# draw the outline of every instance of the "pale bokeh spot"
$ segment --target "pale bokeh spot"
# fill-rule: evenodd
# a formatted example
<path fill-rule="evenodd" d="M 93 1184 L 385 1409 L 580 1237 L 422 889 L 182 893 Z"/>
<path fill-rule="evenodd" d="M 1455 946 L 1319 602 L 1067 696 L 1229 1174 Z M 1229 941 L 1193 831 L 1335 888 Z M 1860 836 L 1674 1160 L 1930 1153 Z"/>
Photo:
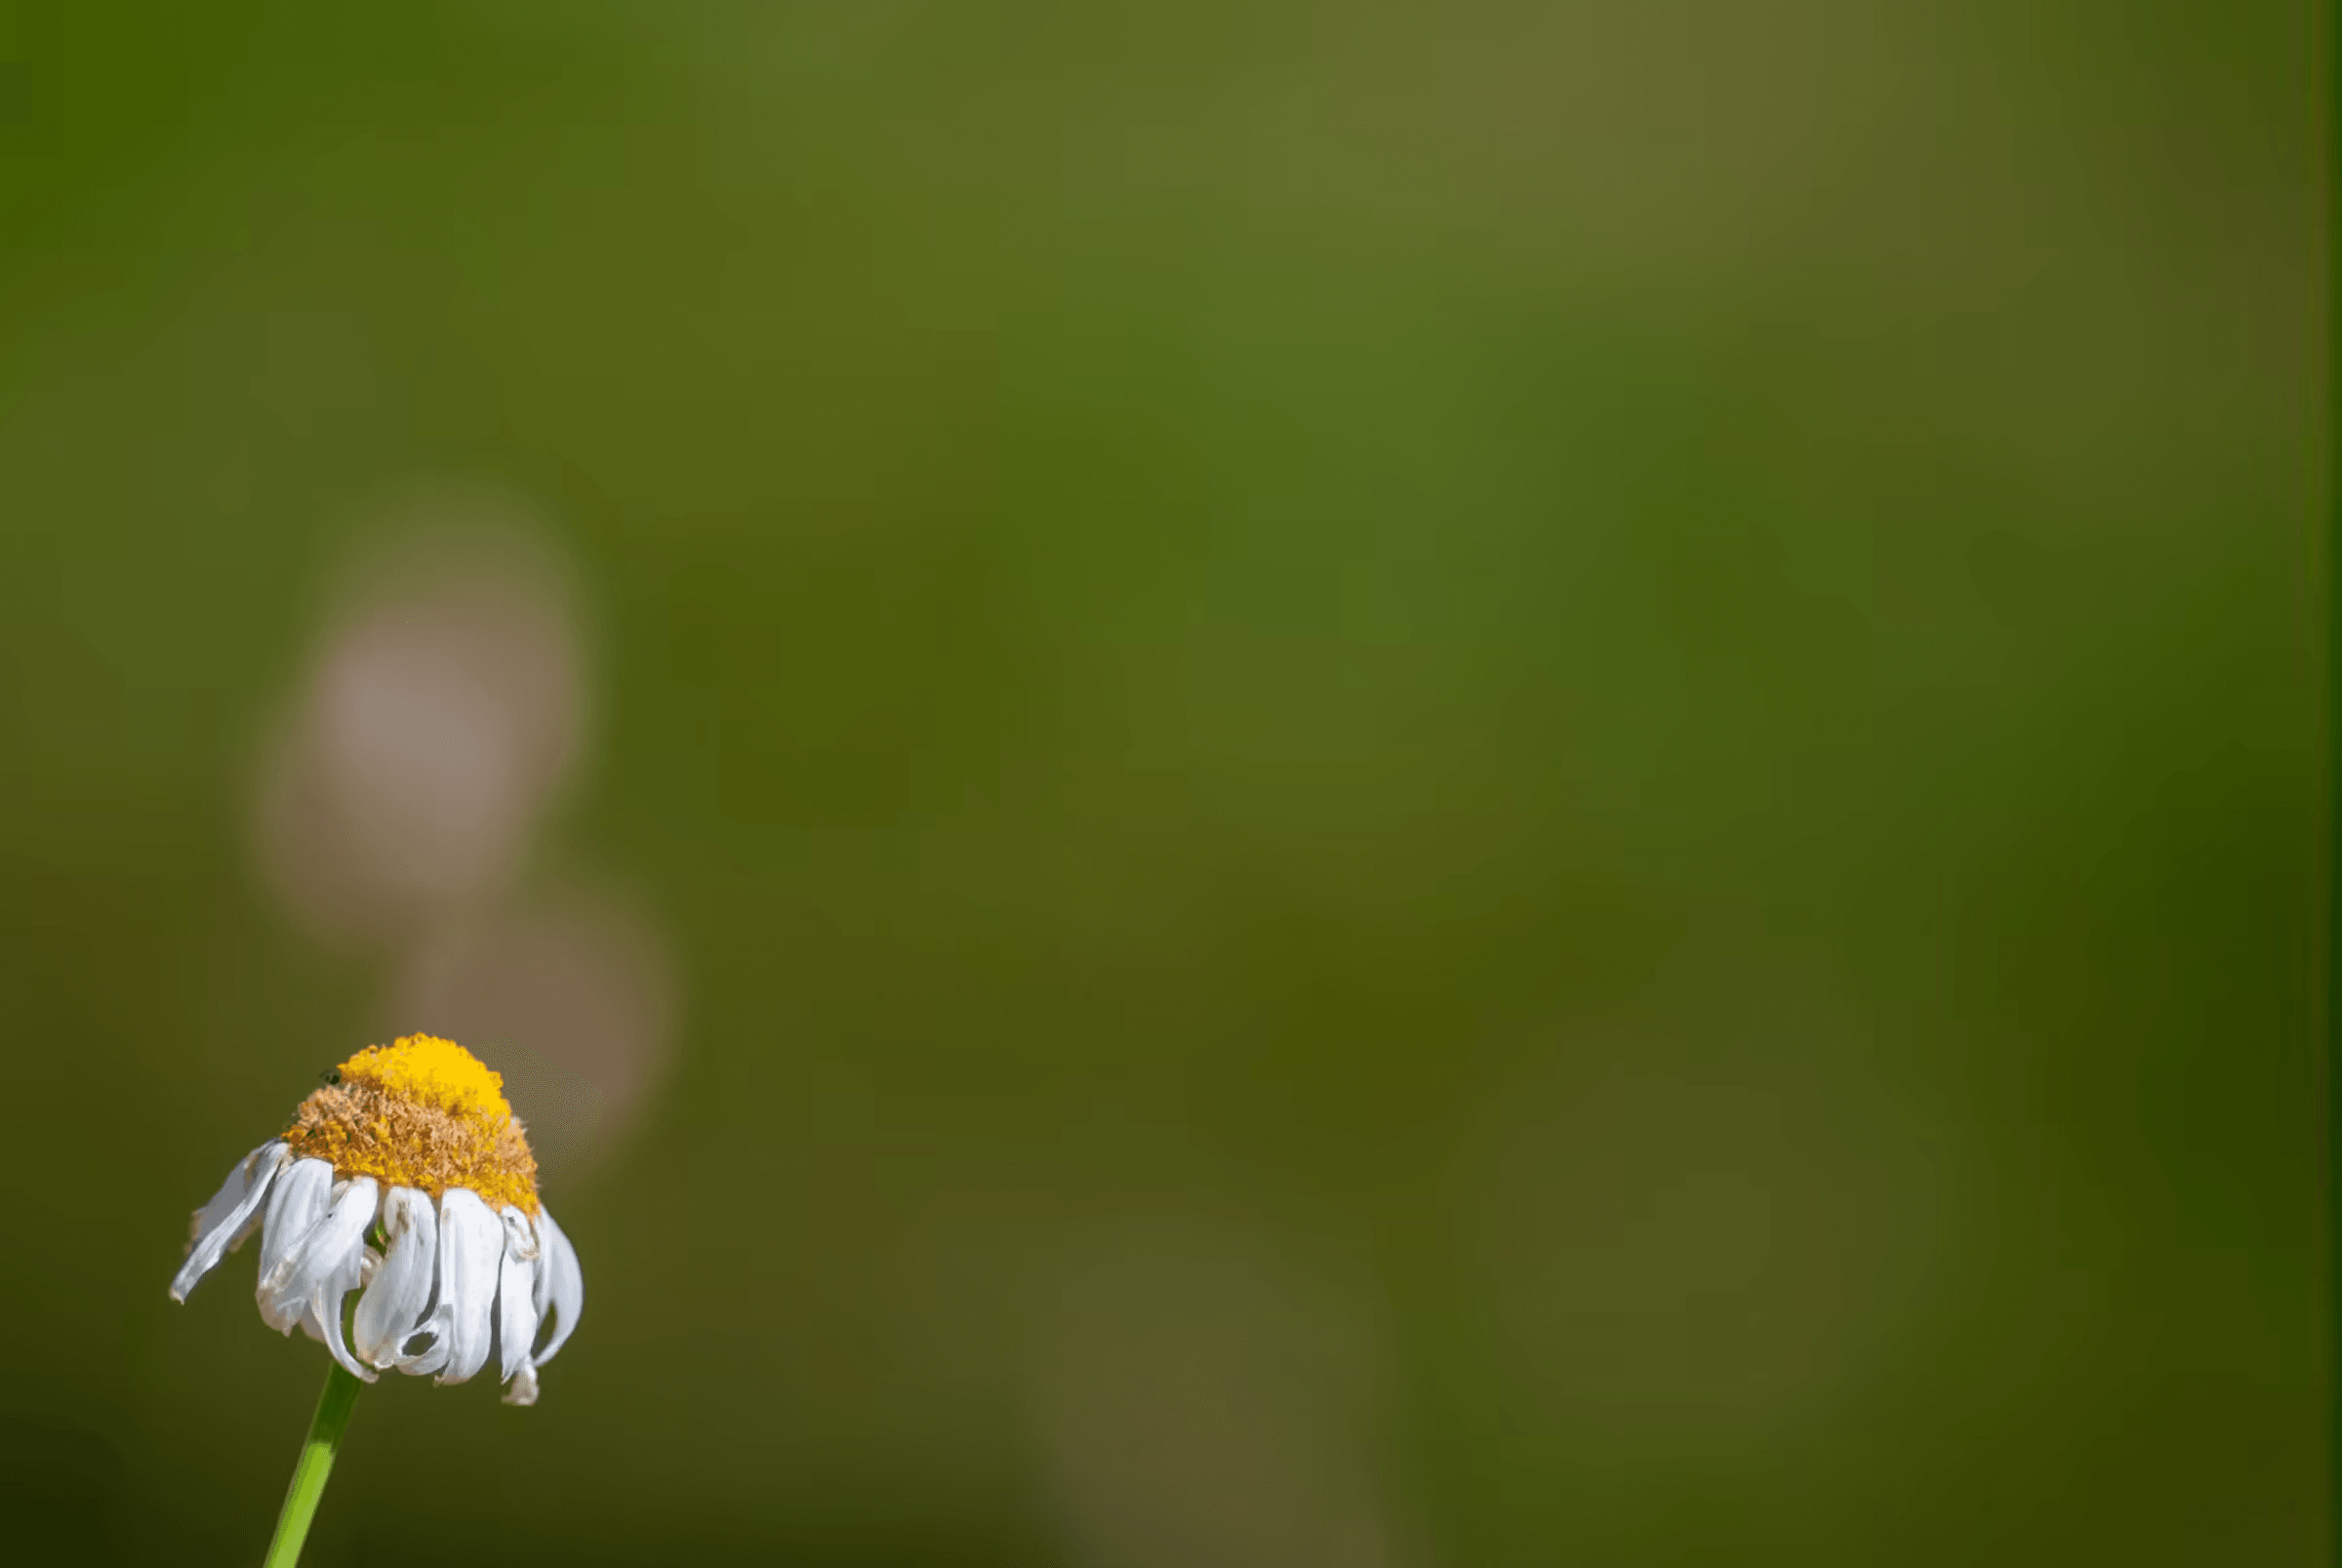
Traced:
<path fill-rule="evenodd" d="M 632 902 L 614 892 L 547 882 L 539 844 L 586 754 L 590 704 L 587 638 L 572 563 L 528 503 L 491 487 L 412 492 L 361 530 L 373 543 L 342 573 L 303 672 L 262 752 L 254 838 L 263 878 L 303 930 L 320 941 L 371 944 L 388 969 L 374 1038 L 423 1031 L 461 1041 L 501 1072 L 545 1171 L 558 1179 L 590 1167 L 641 1111 L 673 1043 L 676 989 L 666 945 Z"/>
<path fill-rule="evenodd" d="M 521 505 L 486 494 L 451 493 L 408 504 L 393 516 L 396 543 L 373 553 L 348 575 L 303 680 L 262 753 L 256 825 L 258 854 L 268 884 L 312 934 L 333 938 L 395 936 L 500 896 L 517 877 L 547 807 L 574 768 L 583 746 L 587 703 L 581 631 L 568 568 Z"/>
<path fill-rule="evenodd" d="M 673 970 L 665 942 L 629 902 L 612 894 L 573 888 L 534 900 L 524 907 L 447 924 L 415 947 L 392 983 L 384 1027 L 426 1029 L 461 1041 L 503 1074 L 507 1097 L 524 1121 L 542 1168 L 558 1180 L 588 1168 L 614 1146 L 657 1086 L 672 1046 L 677 1012 Z"/>

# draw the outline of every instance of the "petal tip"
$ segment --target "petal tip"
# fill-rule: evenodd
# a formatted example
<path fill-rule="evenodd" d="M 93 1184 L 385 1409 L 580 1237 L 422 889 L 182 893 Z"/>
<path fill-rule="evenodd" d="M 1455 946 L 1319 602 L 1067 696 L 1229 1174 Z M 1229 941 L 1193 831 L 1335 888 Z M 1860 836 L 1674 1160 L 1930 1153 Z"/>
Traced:
<path fill-rule="evenodd" d="M 504 1403 L 518 1407 L 533 1406 L 537 1401 L 540 1390 L 539 1382 L 534 1368 L 524 1365 L 513 1376 L 502 1398 Z"/>

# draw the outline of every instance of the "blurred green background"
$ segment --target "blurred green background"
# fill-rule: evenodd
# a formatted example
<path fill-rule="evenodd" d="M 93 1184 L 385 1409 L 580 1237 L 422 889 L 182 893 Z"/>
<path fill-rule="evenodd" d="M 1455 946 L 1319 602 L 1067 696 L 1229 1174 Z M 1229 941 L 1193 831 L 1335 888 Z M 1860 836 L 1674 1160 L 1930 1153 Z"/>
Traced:
<path fill-rule="evenodd" d="M 627 1072 L 545 1187 L 585 1258 L 588 1308 L 534 1409 L 397 1379 L 365 1393 L 306 1560 L 1424 1568 L 1579 1563 L 2306 1563 L 2322 1559 L 2326 1450 L 2316 954 L 2324 237 L 2308 7 L 1594 5 L 775 6 L 469 0 L 353 17 L 277 3 L 56 14 L 0 27 L 0 970 L 12 1185 L 0 1477 L 11 1561 L 257 1562 L 325 1360 L 258 1324 L 244 1252 L 182 1308 L 164 1299 L 188 1214 L 337 1059 L 390 1031 L 429 936 L 593 888 L 641 959 Z M 388 559 L 469 505 L 515 517 L 570 627 L 581 719 L 568 770 L 458 913 L 322 924 L 268 860 L 270 747 Z M 494 1065 L 560 1058 L 570 1033 L 522 1009 L 470 1044 Z"/>

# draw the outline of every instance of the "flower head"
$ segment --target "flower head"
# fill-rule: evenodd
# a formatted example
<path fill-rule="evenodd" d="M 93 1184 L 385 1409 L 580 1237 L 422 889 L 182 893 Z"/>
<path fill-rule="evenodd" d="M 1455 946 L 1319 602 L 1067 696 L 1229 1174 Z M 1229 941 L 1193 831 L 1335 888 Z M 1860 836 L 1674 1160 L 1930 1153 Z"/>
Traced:
<path fill-rule="evenodd" d="M 497 1353 L 507 1403 L 534 1403 L 538 1372 L 571 1334 L 582 1307 L 583 1283 L 576 1253 L 538 1196 L 534 1156 L 503 1092 L 501 1077 L 453 1041 L 413 1034 L 361 1051 L 328 1074 L 326 1083 L 303 1102 L 284 1134 L 251 1152 L 193 1220 L 188 1255 L 169 1291 L 179 1301 L 258 1227 L 262 1236 L 257 1297 L 262 1321 L 286 1334 L 298 1325 L 353 1374 L 371 1383 L 378 1368 L 464 1383 Z M 350 1294 L 360 1295 L 345 1340 L 342 1312 Z"/>

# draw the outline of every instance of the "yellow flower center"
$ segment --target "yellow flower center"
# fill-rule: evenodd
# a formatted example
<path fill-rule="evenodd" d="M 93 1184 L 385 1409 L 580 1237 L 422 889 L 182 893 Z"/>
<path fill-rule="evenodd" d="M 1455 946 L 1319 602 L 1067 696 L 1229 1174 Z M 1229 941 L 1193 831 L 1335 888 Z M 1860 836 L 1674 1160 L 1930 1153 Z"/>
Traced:
<path fill-rule="evenodd" d="M 369 1046 L 341 1065 L 330 1083 L 304 1099 L 286 1137 L 297 1155 L 330 1160 L 338 1178 L 365 1175 L 384 1185 L 424 1189 L 436 1199 L 451 1186 L 471 1189 L 496 1210 L 511 1204 L 533 1215 L 538 1211 L 535 1162 L 521 1126 L 504 1096 L 501 1077 L 453 1041 L 425 1035 L 409 1035 L 386 1047 Z"/>
<path fill-rule="evenodd" d="M 454 1113 L 499 1122 L 511 1119 L 511 1107 L 503 1095 L 502 1078 L 463 1047 L 451 1040 L 421 1034 L 400 1037 L 390 1046 L 368 1046 L 339 1065 L 337 1072 L 343 1084 L 365 1083 Z"/>

